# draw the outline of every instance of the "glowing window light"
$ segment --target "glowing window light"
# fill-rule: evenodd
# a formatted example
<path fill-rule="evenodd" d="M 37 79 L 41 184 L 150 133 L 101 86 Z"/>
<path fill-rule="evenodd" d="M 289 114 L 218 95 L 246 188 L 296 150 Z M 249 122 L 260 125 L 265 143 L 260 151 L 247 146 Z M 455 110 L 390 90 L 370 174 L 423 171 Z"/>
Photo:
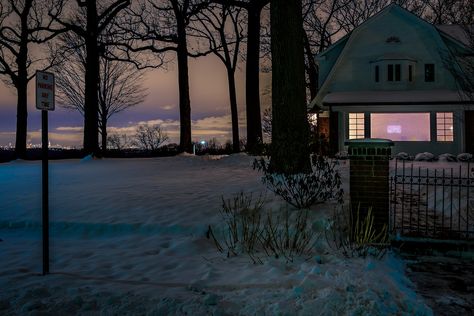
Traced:
<path fill-rule="evenodd" d="M 349 113 L 349 139 L 358 139 L 365 138 L 365 122 L 364 124 L 365 117 L 364 113 Z"/>
<path fill-rule="evenodd" d="M 437 141 L 444 142 L 450 142 L 454 141 L 454 130 L 453 126 L 454 122 L 453 117 L 453 112 L 438 112 L 437 114 L 436 112 L 437 132 Z"/>
<path fill-rule="evenodd" d="M 371 138 L 379 138 L 390 139 L 394 141 L 430 141 L 431 137 L 430 120 L 430 113 L 371 113 Z"/>

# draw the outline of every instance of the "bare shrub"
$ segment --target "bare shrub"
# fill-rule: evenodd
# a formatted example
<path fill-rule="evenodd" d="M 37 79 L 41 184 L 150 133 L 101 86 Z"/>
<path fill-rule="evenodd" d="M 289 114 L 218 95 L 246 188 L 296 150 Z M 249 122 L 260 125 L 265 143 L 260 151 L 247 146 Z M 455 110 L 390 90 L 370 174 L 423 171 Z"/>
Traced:
<path fill-rule="evenodd" d="M 161 127 L 160 125 L 141 124 L 137 127 L 135 137 L 135 142 L 137 146 L 145 150 L 153 151 L 158 149 L 163 143 L 169 139 L 169 138 L 165 131 Z"/>
<path fill-rule="evenodd" d="M 287 208 L 278 214 L 274 220 L 270 214 L 267 214 L 267 218 L 264 227 L 264 231 L 262 236 L 263 248 L 267 255 L 271 255 L 277 258 L 281 257 L 285 258 L 287 262 L 293 262 L 295 257 L 308 256 L 312 253 L 312 248 L 320 237 L 310 228 L 308 221 L 308 210 L 298 210 L 294 218 L 291 217 Z"/>
<path fill-rule="evenodd" d="M 319 237 L 312 229 L 308 221 L 308 211 L 296 211 L 291 213 L 287 210 L 281 210 L 275 214 L 268 212 L 263 217 L 264 207 L 264 199 L 262 195 L 254 199 L 252 195 L 241 193 L 232 199 L 223 199 L 221 213 L 223 220 L 223 228 L 215 230 L 209 225 L 208 238 L 212 238 L 219 252 L 226 252 L 228 257 L 243 254 L 248 255 L 254 263 L 263 263 L 260 254 L 268 257 L 283 258 L 288 262 L 293 262 L 295 257 L 308 256 L 312 253 L 313 247 Z"/>
<path fill-rule="evenodd" d="M 132 140 L 125 134 L 112 134 L 107 137 L 108 147 L 112 149 L 119 150 L 123 150 L 123 149 L 131 147 L 132 143 Z"/>
<path fill-rule="evenodd" d="M 359 207 L 357 210 L 357 215 L 353 215 L 350 207 L 342 207 L 336 208 L 325 232 L 328 244 L 332 249 L 339 250 L 347 257 L 363 257 L 372 256 L 380 260 L 384 256 L 389 245 L 389 240 L 387 232 L 387 227 L 385 224 L 382 230 L 376 231 L 374 227 L 374 218 L 371 207 L 365 216 L 360 216 Z"/>
<path fill-rule="evenodd" d="M 269 190 L 282 197 L 289 204 L 299 209 L 304 209 L 316 204 L 323 203 L 329 200 L 335 200 L 342 202 L 343 196 L 342 181 L 339 173 L 335 168 L 338 162 L 335 160 L 331 161 L 327 158 L 323 156 L 313 156 L 311 160 L 312 162 L 312 171 L 309 173 L 291 174 L 277 173 L 272 172 L 269 163 L 263 158 L 254 161 L 254 168 L 263 172 L 262 182 L 266 185 Z"/>

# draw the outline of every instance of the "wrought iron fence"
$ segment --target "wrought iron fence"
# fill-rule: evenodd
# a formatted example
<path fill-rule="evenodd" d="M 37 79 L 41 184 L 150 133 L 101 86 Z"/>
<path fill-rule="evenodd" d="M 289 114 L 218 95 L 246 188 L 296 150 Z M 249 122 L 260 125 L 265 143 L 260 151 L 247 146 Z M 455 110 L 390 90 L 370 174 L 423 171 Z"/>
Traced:
<path fill-rule="evenodd" d="M 439 239 L 461 239 L 470 240 L 474 239 L 474 171 L 469 163 L 460 163 L 459 166 L 448 168 L 428 168 L 403 161 L 395 163 L 395 168 L 390 179 L 390 222 L 391 232 L 397 235 L 415 237 L 423 237 Z"/>

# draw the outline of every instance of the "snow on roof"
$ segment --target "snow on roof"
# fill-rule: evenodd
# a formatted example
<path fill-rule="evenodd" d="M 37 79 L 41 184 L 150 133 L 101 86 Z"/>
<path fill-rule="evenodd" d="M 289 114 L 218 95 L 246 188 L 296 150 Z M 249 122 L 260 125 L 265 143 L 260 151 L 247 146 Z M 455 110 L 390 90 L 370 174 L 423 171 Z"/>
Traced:
<path fill-rule="evenodd" d="M 360 91 L 338 92 L 328 93 L 323 100 L 323 104 L 385 104 L 389 103 L 398 104 L 431 103 L 440 103 L 461 102 L 466 100 L 460 97 L 459 91 L 445 90 L 420 90 L 416 91 Z"/>
<path fill-rule="evenodd" d="M 466 45 L 470 45 L 470 40 L 468 35 L 463 27 L 463 26 L 454 24 L 456 25 L 436 25 L 436 28 L 442 32 L 452 37 L 457 40 Z"/>

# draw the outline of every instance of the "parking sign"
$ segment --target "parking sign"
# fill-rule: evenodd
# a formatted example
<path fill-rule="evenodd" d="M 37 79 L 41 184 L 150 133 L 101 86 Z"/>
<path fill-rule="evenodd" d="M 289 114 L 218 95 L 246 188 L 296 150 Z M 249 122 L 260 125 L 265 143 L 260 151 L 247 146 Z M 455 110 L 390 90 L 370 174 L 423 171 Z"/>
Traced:
<path fill-rule="evenodd" d="M 38 71 L 36 73 L 36 108 L 40 110 L 54 111 L 55 107 L 55 81 L 54 74 L 46 72 Z"/>

